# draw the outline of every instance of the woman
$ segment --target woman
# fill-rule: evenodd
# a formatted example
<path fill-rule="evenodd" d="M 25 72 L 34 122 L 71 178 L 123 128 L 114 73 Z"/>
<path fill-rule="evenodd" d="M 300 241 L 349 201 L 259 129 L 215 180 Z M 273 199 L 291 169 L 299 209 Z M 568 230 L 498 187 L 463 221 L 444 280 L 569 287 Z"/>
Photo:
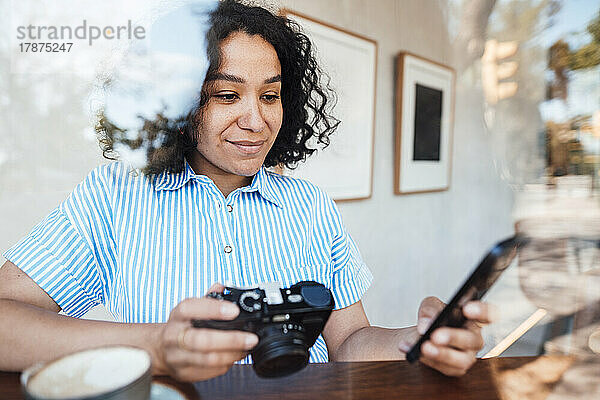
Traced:
<path fill-rule="evenodd" d="M 310 42 L 292 23 L 261 8 L 245 6 L 234 1 L 224 1 L 213 14 L 208 39 L 210 65 L 197 107 L 182 121 L 162 122 L 161 130 L 167 133 L 163 146 L 150 153 L 150 163 L 144 175 L 133 176 L 121 162 L 96 168 L 76 190 L 26 237 L 4 254 L 8 260 L 0 271 L 0 312 L 5 320 L 0 329 L 0 369 L 19 370 L 41 360 L 54 358 L 67 352 L 109 344 L 128 344 L 145 348 L 152 354 L 154 373 L 191 381 L 206 379 L 225 373 L 233 363 L 244 358 L 259 340 L 253 333 L 190 328 L 190 319 L 233 319 L 240 312 L 235 305 L 203 297 L 204 292 L 222 289 L 216 281 L 244 287 L 277 280 L 288 286 L 302 280 L 317 280 L 331 289 L 337 306 L 311 352 L 311 361 L 386 359 L 401 359 L 418 328 L 387 329 L 370 326 L 360 300 L 373 279 L 341 221 L 336 205 L 320 190 L 307 182 L 266 172 L 265 167 L 283 164 L 292 166 L 312 153 L 305 143 L 314 135 L 325 144 L 338 123 L 327 114 L 328 93 L 319 82 L 321 73 L 311 52 Z M 423 347 L 422 362 L 449 375 L 463 375 L 472 364 L 483 342 L 476 321 L 487 322 L 487 306 L 474 302 L 464 309 L 470 321 L 465 329 L 440 328 Z M 419 308 L 418 332 L 423 333 L 427 323 L 443 307 L 440 300 L 428 297 Z M 120 323 L 74 319 L 101 302 Z M 104 150 L 109 155 L 116 128 L 104 120 Z M 68 316 L 56 315 L 61 308 Z M 148 130 L 157 124 L 147 123 Z"/>

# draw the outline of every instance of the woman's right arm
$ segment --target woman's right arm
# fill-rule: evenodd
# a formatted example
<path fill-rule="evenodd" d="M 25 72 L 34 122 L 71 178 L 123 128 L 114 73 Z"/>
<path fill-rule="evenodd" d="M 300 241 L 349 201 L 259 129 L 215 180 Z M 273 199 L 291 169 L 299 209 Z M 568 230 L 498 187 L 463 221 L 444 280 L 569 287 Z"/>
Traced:
<path fill-rule="evenodd" d="M 179 303 L 171 312 L 169 320 L 166 324 L 137 324 L 84 320 L 58 314 L 60 308 L 52 298 L 14 264 L 8 261 L 0 269 L 0 314 L 2 321 L 0 325 L 0 370 L 11 371 L 20 371 L 38 362 L 50 360 L 75 351 L 106 345 L 130 345 L 146 349 L 152 356 L 153 374 L 169 374 L 177 379 L 188 381 L 208 379 L 225 373 L 234 362 L 244 357 L 259 339 L 254 334 L 237 331 L 221 331 L 190 328 L 190 319 L 233 319 L 240 311 L 234 304 L 207 298 L 190 298 Z"/>

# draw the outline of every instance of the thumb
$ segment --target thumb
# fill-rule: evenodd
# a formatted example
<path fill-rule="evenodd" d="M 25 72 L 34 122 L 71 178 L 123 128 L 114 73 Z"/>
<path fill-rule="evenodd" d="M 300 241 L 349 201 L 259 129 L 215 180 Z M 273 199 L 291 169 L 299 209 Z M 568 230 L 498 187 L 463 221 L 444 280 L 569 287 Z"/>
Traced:
<path fill-rule="evenodd" d="M 209 289 L 208 289 L 207 293 L 211 293 L 215 292 L 217 293 L 221 293 L 224 291 L 225 287 L 223 284 L 216 282 L 218 283 L 213 283 Z"/>
<path fill-rule="evenodd" d="M 421 335 L 425 334 L 425 333 L 431 324 L 432 323 L 432 319 L 427 317 L 422 317 L 418 319 L 417 324 L 417 332 Z"/>
<path fill-rule="evenodd" d="M 433 318 L 437 316 L 446 305 L 440 299 L 436 297 L 431 296 L 424 298 L 419 307 L 418 314 L 419 319 L 424 317 L 427 318 Z"/>
<path fill-rule="evenodd" d="M 441 311 L 445 305 L 441 300 L 436 297 L 431 296 L 425 298 L 421 303 L 418 311 L 417 330 L 420 335 L 424 334 L 427 330 L 431 324 L 433 320 Z"/>

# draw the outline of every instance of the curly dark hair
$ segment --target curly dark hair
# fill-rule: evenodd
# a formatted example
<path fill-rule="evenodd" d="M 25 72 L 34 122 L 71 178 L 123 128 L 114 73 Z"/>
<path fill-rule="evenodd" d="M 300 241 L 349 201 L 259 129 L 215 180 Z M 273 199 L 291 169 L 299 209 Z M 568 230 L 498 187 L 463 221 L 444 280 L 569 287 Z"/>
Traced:
<path fill-rule="evenodd" d="M 336 100 L 335 92 L 330 88 L 328 76 L 321 70 L 315 58 L 312 43 L 297 24 L 284 16 L 277 16 L 265 8 L 243 4 L 238 0 L 222 0 L 211 16 L 211 26 L 206 36 L 209 65 L 206 82 L 201 90 L 197 105 L 184 116 L 172 120 L 160 113 L 152 120 L 143 119 L 144 123 L 137 140 L 127 139 L 123 130 L 113 124 L 101 113 L 98 117 L 96 128 L 104 157 L 113 160 L 119 158 L 113 147 L 118 141 L 135 149 L 145 143 L 156 143 L 157 137 L 162 144 L 158 147 L 148 146 L 148 165 L 141 171 L 146 174 L 157 174 L 164 171 L 179 172 L 183 169 L 185 156 L 196 150 L 198 139 L 198 128 L 203 110 L 209 99 L 207 84 L 211 76 L 218 71 L 221 64 L 220 43 L 234 32 L 241 32 L 260 36 L 274 47 L 280 61 L 282 73 L 282 86 L 281 95 L 283 111 L 282 126 L 274 143 L 264 162 L 265 167 L 284 165 L 291 170 L 317 150 L 308 146 L 309 139 L 314 138 L 323 148 L 329 145 L 329 137 L 341 122 L 330 114 Z"/>

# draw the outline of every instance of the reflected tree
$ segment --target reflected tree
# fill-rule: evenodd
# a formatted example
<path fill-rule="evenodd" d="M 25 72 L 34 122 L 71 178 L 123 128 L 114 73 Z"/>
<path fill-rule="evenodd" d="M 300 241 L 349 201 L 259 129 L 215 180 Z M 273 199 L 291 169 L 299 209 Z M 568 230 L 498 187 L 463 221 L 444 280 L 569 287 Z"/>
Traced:
<path fill-rule="evenodd" d="M 567 87 L 568 79 L 567 72 L 569 68 L 571 59 L 571 52 L 568 43 L 561 39 L 559 39 L 549 48 L 549 59 L 548 66 L 554 73 L 554 81 L 549 86 L 550 94 L 549 92 L 547 98 L 559 98 L 566 100 L 568 96 L 568 85 Z"/>
<path fill-rule="evenodd" d="M 587 33 L 591 36 L 591 41 L 578 49 L 571 54 L 570 55 L 569 65 L 572 70 L 591 68 L 600 64 L 600 9 L 596 14 L 595 18 L 590 21 L 586 28 Z"/>

